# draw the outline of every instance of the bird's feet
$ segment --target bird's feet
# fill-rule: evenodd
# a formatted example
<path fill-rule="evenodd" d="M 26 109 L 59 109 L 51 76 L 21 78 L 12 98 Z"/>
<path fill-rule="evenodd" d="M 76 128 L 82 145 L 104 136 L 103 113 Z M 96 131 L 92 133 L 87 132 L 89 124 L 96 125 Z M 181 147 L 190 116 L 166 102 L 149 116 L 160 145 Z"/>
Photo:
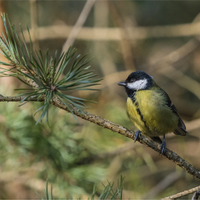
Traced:
<path fill-rule="evenodd" d="M 166 149 L 165 134 L 164 137 L 163 141 L 160 146 L 161 150 L 161 155 L 163 155 L 163 154 Z"/>
<path fill-rule="evenodd" d="M 136 142 L 140 136 L 141 135 L 141 131 L 139 130 L 135 132 L 135 137 L 134 142 Z"/>

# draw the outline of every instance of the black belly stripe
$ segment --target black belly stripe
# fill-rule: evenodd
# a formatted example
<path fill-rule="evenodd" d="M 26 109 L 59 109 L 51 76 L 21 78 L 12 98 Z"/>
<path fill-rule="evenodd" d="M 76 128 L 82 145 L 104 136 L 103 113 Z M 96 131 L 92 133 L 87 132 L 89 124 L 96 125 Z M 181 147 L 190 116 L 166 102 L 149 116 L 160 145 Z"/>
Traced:
<path fill-rule="evenodd" d="M 145 119 L 144 121 L 143 116 L 139 108 L 139 106 L 138 102 L 134 101 L 136 102 L 134 103 L 137 108 L 136 109 L 137 112 L 140 116 L 141 120 L 144 124 L 147 129 L 149 129 L 147 125 Z"/>

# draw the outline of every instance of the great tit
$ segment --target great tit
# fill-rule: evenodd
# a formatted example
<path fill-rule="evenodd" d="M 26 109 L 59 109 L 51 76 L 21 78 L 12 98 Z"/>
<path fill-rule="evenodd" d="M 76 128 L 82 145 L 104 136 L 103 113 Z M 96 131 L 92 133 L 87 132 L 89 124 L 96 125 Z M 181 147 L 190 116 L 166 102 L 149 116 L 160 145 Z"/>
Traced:
<path fill-rule="evenodd" d="M 186 131 L 186 127 L 179 115 L 177 109 L 171 101 L 167 93 L 157 85 L 153 79 L 153 77 L 142 71 L 137 71 L 130 74 L 127 79 L 123 82 L 117 84 L 125 87 L 126 92 L 128 96 L 127 101 L 127 113 L 129 118 L 135 125 L 139 130 L 135 134 L 135 141 L 137 140 L 141 133 L 150 137 L 156 141 L 160 141 L 161 145 L 161 153 L 162 155 L 166 148 L 165 135 L 167 133 L 173 132 L 174 134 L 179 135 L 185 136 L 188 132 Z M 161 136 L 162 134 L 164 138 L 162 142 L 158 136 Z"/>

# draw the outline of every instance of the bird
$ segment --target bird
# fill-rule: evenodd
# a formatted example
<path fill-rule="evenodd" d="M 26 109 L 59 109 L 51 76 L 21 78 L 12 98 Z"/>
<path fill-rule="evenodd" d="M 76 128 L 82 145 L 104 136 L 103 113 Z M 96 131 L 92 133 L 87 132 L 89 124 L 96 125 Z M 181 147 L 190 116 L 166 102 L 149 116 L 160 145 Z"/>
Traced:
<path fill-rule="evenodd" d="M 119 82 L 118 85 L 124 87 L 128 96 L 126 104 L 128 116 L 130 119 L 138 129 L 135 133 L 135 142 L 139 138 L 141 134 L 143 134 L 151 138 L 155 141 L 160 142 L 161 155 L 165 152 L 166 148 L 165 134 L 172 132 L 177 135 L 186 136 L 188 132 L 186 131 L 186 127 L 177 110 L 167 93 L 163 89 L 157 85 L 152 76 L 143 71 L 136 71 L 132 72 L 124 82 Z M 158 137 L 163 135 L 163 141 Z"/>

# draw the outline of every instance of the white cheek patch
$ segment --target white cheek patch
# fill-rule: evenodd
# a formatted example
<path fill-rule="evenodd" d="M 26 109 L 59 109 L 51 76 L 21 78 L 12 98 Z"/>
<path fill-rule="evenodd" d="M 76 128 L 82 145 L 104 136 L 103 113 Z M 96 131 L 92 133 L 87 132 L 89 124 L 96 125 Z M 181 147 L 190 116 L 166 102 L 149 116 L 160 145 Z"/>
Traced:
<path fill-rule="evenodd" d="M 129 89 L 137 90 L 141 90 L 146 88 L 147 84 L 147 80 L 145 79 L 141 80 L 140 80 L 130 83 L 128 83 L 127 86 Z"/>

